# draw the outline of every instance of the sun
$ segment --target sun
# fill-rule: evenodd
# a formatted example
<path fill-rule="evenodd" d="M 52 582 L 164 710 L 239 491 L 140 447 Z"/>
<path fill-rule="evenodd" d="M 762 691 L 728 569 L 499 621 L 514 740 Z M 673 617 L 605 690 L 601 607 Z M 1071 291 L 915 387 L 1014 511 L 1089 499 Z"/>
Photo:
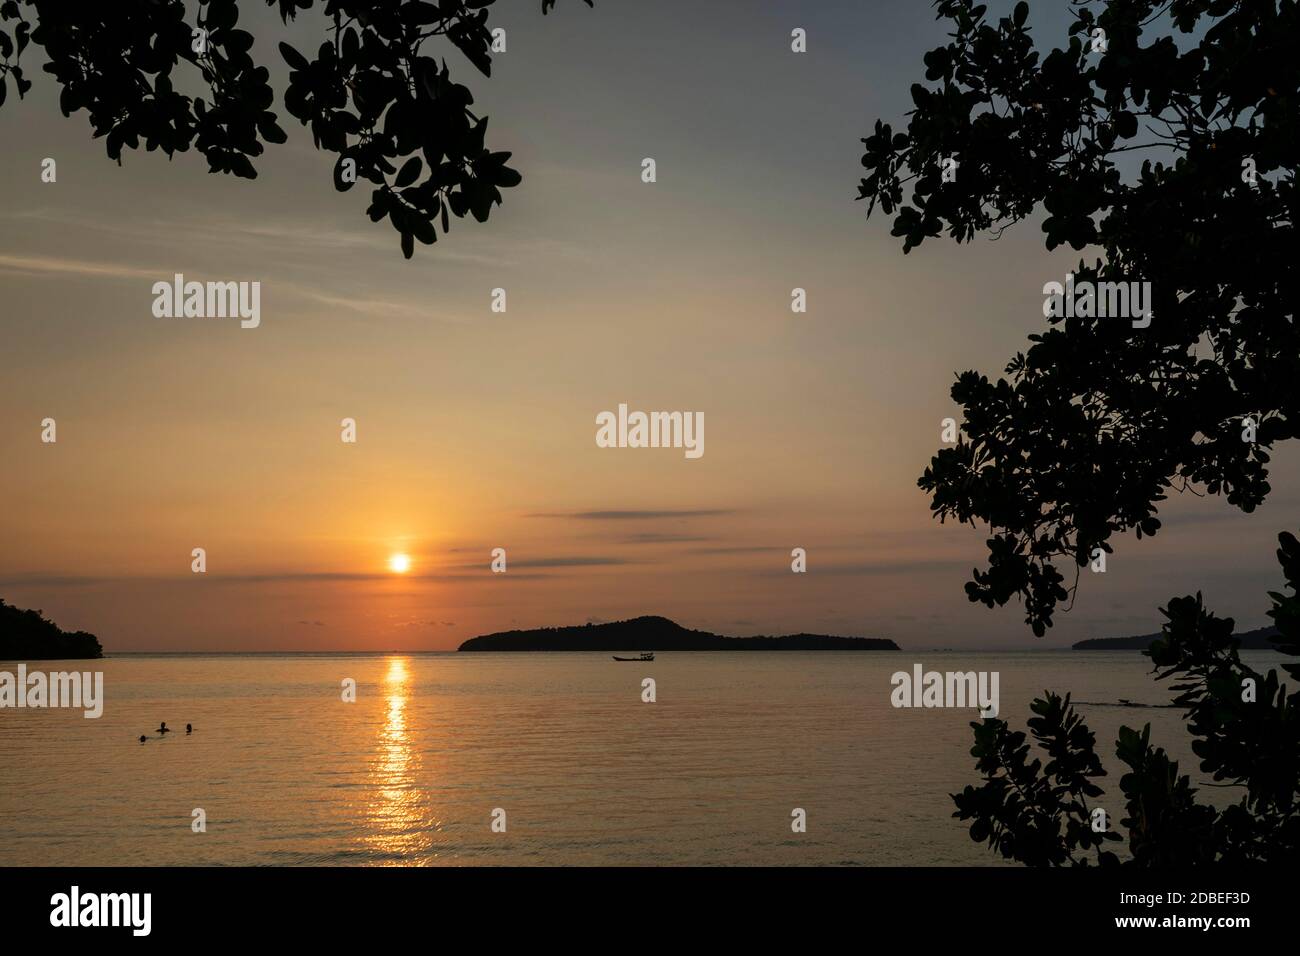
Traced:
<path fill-rule="evenodd" d="M 399 574 L 405 574 L 410 568 L 411 561 L 409 555 L 402 553 L 397 553 L 390 556 L 388 563 L 390 570 Z"/>

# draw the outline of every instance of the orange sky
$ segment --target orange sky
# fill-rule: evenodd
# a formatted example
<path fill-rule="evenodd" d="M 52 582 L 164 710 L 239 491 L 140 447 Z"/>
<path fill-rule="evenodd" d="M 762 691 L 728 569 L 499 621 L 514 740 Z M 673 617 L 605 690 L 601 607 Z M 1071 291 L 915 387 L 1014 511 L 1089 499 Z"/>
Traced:
<path fill-rule="evenodd" d="M 390 228 L 368 223 L 362 189 L 344 197 L 330 187 L 330 161 L 280 109 L 291 142 L 262 158 L 256 182 L 207 175 L 198 155 L 128 154 L 119 169 L 90 138 L 84 116 L 60 117 L 52 78 L 29 68 L 37 88 L 0 111 L 0 371 L 0 597 L 100 635 L 109 649 L 445 649 L 484 631 L 658 614 L 725 633 L 835 632 L 890 636 L 909 646 L 1036 646 L 1015 607 L 994 613 L 967 604 L 961 586 L 983 555 L 983 532 L 936 525 L 915 482 L 936 446 L 954 371 L 972 366 L 994 374 L 1041 323 L 1041 284 L 1066 270 L 1071 257 L 1045 254 L 1034 222 L 993 243 L 930 245 L 904 258 L 884 219 L 867 222 L 855 196 L 861 136 L 874 116 L 901 117 L 923 52 L 942 38 L 925 4 L 897 7 L 888 38 L 854 5 L 741 18 L 728 3 L 700 11 L 691 31 L 649 9 L 603 6 L 507 16 L 511 44 L 489 80 L 465 76 L 525 180 L 485 224 L 457 221 L 448 236 L 404 262 Z M 1156 629 L 1156 604 L 1202 586 L 1216 609 L 1257 626 L 1276 578 L 1274 534 L 1297 526 L 1296 455 L 1277 455 L 1276 500 L 1248 519 L 1213 501 L 1175 502 L 1167 530 L 1151 542 L 1121 541 L 1106 577 L 1096 576 L 1045 644 Z M 261 327 L 247 330 L 228 320 L 154 318 L 151 285 L 178 272 L 197 280 L 261 281 Z M 595 415 L 625 402 L 634 409 L 703 411 L 707 452 L 597 448 Z M 806 58 L 783 54 L 791 16 L 810 26 Z M 285 29 L 263 9 L 252 16 L 263 54 Z M 386 563 L 397 550 L 412 555 L 412 572 L 393 576 Z M 790 548 L 808 549 L 809 574 L 790 574 Z M 790 289 L 808 289 L 809 313 L 791 314 Z M 507 548 L 507 574 L 488 571 L 493 547 Z M 640 182 L 642 157 L 657 158 L 659 182 Z M 357 444 L 339 441 L 341 418 L 358 420 Z M 40 161 L 57 158 L 58 183 L 40 183 Z M 57 419 L 58 444 L 40 443 L 40 421 Z M 193 547 L 207 549 L 208 573 L 189 572 Z M 491 289 L 508 290 L 507 313 L 490 312 Z"/>

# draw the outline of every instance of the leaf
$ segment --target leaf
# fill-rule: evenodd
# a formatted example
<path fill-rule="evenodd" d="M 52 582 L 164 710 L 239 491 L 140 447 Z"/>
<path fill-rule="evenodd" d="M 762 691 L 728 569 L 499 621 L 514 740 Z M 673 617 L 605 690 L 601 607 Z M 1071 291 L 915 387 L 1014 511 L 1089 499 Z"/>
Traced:
<path fill-rule="evenodd" d="M 257 172 L 247 157 L 240 153 L 235 153 L 230 158 L 230 171 L 240 178 L 254 179 L 257 178 Z"/>
<path fill-rule="evenodd" d="M 394 186 L 398 188 L 403 188 L 414 183 L 419 176 L 423 166 L 422 160 L 417 156 L 409 159 L 401 168 L 394 182 Z"/>
<path fill-rule="evenodd" d="M 300 53 L 286 42 L 281 41 L 278 46 L 282 56 L 289 66 L 298 71 L 308 71 L 310 67 L 309 61 Z"/>
<path fill-rule="evenodd" d="M 422 243 L 428 245 L 436 242 L 436 233 L 432 222 L 428 219 L 421 217 L 413 220 L 411 224 L 414 235 Z"/>
<path fill-rule="evenodd" d="M 267 113 L 260 117 L 257 124 L 258 130 L 263 139 L 270 143 L 277 144 L 284 144 L 287 140 L 287 134 L 277 123 L 274 114 Z"/>
<path fill-rule="evenodd" d="M 238 30 L 230 30 L 222 35 L 222 45 L 228 54 L 239 56 L 247 53 L 252 47 L 254 40 L 253 36 L 246 31 Z"/>

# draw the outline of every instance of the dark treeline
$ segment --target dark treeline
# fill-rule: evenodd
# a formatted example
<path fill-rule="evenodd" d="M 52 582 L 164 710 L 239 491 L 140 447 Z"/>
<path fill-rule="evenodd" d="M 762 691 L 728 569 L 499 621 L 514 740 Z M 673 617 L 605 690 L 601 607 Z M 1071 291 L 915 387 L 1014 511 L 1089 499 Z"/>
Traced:
<path fill-rule="evenodd" d="M 1162 638 L 1162 633 L 1158 633 L 1114 638 L 1095 638 L 1079 641 L 1072 645 L 1073 650 L 1146 650 Z M 1276 650 L 1274 639 L 1279 633 L 1278 628 L 1270 626 L 1237 633 L 1234 638 L 1239 642 L 1239 650 Z"/>
<path fill-rule="evenodd" d="M 0 599 L 0 660 L 36 660 L 101 658 L 103 654 L 101 645 L 95 635 L 83 631 L 71 632 L 64 631 L 53 622 L 43 617 L 42 611 L 20 609 Z"/>

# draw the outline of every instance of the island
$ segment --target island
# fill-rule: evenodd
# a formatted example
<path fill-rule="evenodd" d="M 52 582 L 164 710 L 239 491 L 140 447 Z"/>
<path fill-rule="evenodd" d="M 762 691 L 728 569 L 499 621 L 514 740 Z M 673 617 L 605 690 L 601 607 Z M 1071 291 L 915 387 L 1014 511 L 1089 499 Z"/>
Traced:
<path fill-rule="evenodd" d="M 1161 637 L 1160 633 L 1114 638 L 1096 638 L 1079 641 L 1072 645 L 1073 650 L 1144 650 Z M 1235 635 L 1240 642 L 1240 650 L 1276 650 L 1276 645 L 1272 642 L 1278 633 L 1277 627 L 1264 627 L 1253 630 L 1242 632 Z"/>
<path fill-rule="evenodd" d="M 20 609 L 0 599 L 0 661 L 18 661 L 72 659 L 95 659 L 103 657 L 103 650 L 96 636 L 85 631 L 67 632 L 43 616 L 42 611 Z"/>
<path fill-rule="evenodd" d="M 685 628 L 670 619 L 658 616 L 644 616 L 618 622 L 500 632 L 476 637 L 463 642 L 457 650 L 465 652 L 506 651 L 664 651 L 805 651 L 809 650 L 847 651 L 900 650 L 894 641 L 887 639 L 837 636 L 803 633 L 780 636 L 727 637 L 709 632 Z"/>

